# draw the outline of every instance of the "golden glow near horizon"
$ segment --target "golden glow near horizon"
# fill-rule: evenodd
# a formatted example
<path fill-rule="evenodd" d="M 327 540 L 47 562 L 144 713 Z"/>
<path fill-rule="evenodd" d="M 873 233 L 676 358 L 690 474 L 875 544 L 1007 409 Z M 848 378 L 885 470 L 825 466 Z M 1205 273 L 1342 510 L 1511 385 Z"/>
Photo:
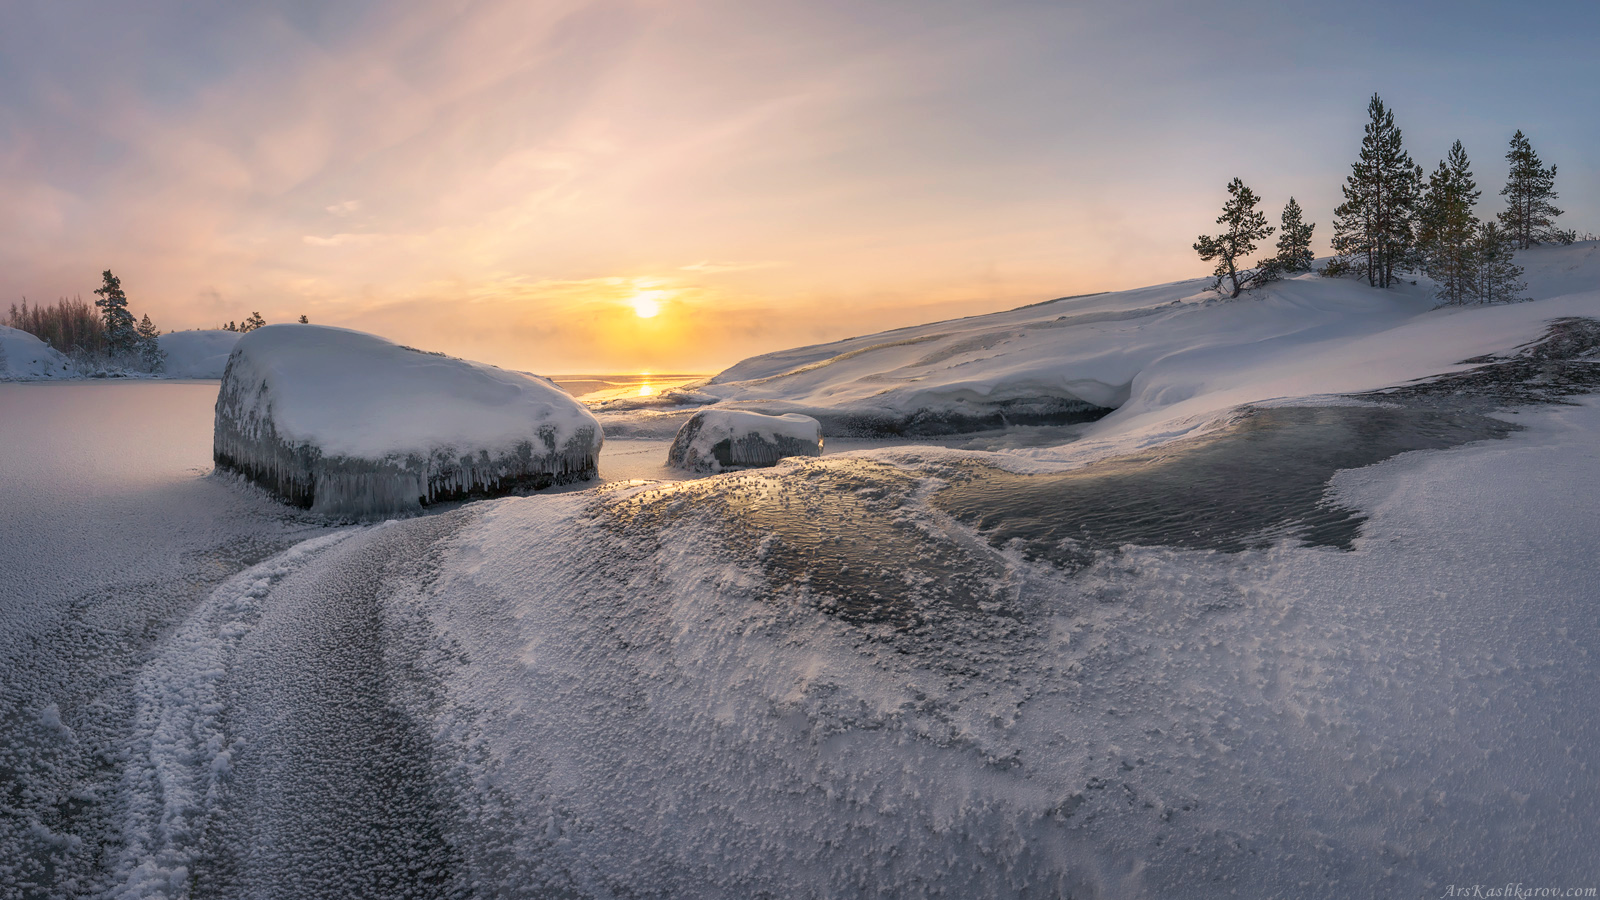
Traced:
<path fill-rule="evenodd" d="M 658 290 L 642 290 L 635 293 L 631 301 L 635 314 L 640 318 L 653 318 L 661 312 L 661 302 L 667 295 L 668 291 Z"/>

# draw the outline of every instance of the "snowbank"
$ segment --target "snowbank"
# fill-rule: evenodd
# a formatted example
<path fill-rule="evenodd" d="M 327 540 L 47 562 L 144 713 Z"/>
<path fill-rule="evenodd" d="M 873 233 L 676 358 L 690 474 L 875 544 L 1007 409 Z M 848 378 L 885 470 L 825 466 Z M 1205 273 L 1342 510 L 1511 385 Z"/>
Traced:
<path fill-rule="evenodd" d="M 1056 300 L 1005 312 L 924 325 L 753 357 L 692 388 L 704 403 L 769 413 L 798 412 L 818 418 L 832 434 L 937 434 L 1018 425 L 1097 420 L 1088 436 L 1144 434 L 1161 441 L 1242 404 L 1282 398 L 1369 390 L 1454 369 L 1461 360 L 1536 338 L 1556 316 L 1600 314 L 1600 243 L 1530 249 L 1517 255 L 1536 303 L 1437 310 L 1430 281 L 1380 291 L 1361 281 L 1304 274 L 1225 302 L 1200 279 L 1125 291 Z"/>
<path fill-rule="evenodd" d="M 775 465 L 781 458 L 793 456 L 821 456 L 823 443 L 820 424 L 813 418 L 796 414 L 773 416 L 739 410 L 703 410 L 693 415 L 680 429 L 668 453 L 667 466 L 692 470 L 717 472 L 729 467 L 762 467 Z"/>
<path fill-rule="evenodd" d="M 587 410 L 546 379 L 404 347 L 375 336 L 341 328 L 292 324 L 264 327 L 239 339 L 229 359 L 216 406 L 214 457 L 218 467 L 239 472 L 289 502 L 325 514 L 366 516 L 408 511 L 433 502 L 544 487 L 594 477 L 603 437 L 598 423 Z"/>
<path fill-rule="evenodd" d="M 174 378 L 221 379 L 231 352 L 243 334 L 237 332 L 219 330 L 195 330 L 163 334 L 158 339 L 160 348 L 166 355 L 162 375 Z"/>
<path fill-rule="evenodd" d="M 71 377 L 70 361 L 64 355 L 52 348 L 33 334 L 6 326 L 0 326 L 0 381 L 27 381 Z"/>

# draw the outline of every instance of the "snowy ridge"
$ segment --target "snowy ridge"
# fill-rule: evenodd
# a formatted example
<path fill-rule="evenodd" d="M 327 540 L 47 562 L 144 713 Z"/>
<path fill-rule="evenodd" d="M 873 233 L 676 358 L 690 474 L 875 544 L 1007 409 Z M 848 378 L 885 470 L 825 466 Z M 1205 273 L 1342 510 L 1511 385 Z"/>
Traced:
<path fill-rule="evenodd" d="M 215 458 L 219 466 L 242 473 L 289 502 L 331 515 L 382 515 L 413 510 L 424 504 L 478 494 L 497 494 L 592 478 L 603 438 L 597 421 L 586 409 L 545 379 L 406 348 L 360 331 L 296 324 L 264 327 L 241 338 L 230 357 L 217 402 Z"/>
<path fill-rule="evenodd" d="M 1053 301 L 1000 313 L 920 326 L 755 357 L 668 398 L 771 413 L 798 412 L 820 419 L 827 434 L 938 434 L 1007 426 L 1097 420 L 1087 438 L 1134 437 L 1157 440 L 1187 433 L 1237 406 L 1288 397 L 1357 392 L 1453 370 L 1462 360 L 1539 336 L 1545 321 L 1563 316 L 1600 314 L 1600 244 L 1594 242 L 1521 251 L 1534 304 L 1437 310 L 1429 280 L 1378 291 L 1360 281 L 1303 274 L 1224 302 L 1200 280 Z"/>
<path fill-rule="evenodd" d="M 0 326 L 0 381 L 28 381 L 67 378 L 73 375 L 69 359 L 32 334 L 6 326 Z"/>
<path fill-rule="evenodd" d="M 231 351 L 243 335 L 238 332 L 222 330 L 197 330 L 166 333 L 159 336 L 158 343 L 165 357 L 161 376 L 172 378 L 218 379 L 223 376 Z"/>

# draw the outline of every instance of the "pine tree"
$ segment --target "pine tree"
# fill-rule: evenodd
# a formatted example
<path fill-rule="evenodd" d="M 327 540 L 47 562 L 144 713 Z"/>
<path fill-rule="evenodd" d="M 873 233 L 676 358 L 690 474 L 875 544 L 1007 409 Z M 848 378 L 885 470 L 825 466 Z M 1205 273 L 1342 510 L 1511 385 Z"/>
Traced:
<path fill-rule="evenodd" d="M 160 333 L 153 324 L 149 316 L 145 313 L 136 329 L 138 340 L 138 351 L 142 365 L 147 371 L 157 372 L 162 369 L 166 356 L 165 352 L 161 349 L 158 340 Z"/>
<path fill-rule="evenodd" d="M 1519 250 L 1543 243 L 1571 244 L 1576 233 L 1554 227 L 1553 220 L 1564 213 L 1550 202 L 1559 197 L 1553 188 L 1556 166 L 1545 168 L 1526 137 L 1519 129 L 1512 138 L 1506 157 L 1511 165 L 1508 181 L 1500 193 L 1507 199 L 1507 208 L 1498 218 L 1506 233 Z"/>
<path fill-rule="evenodd" d="M 1472 209 L 1481 195 L 1470 172 L 1470 162 L 1459 139 L 1452 145 L 1447 161 L 1442 161 L 1430 177 L 1427 191 L 1422 200 L 1418 220 L 1418 248 L 1424 272 L 1437 283 L 1436 297 L 1444 304 L 1458 305 L 1467 302 L 1471 294 L 1470 284 L 1474 276 L 1473 254 L 1479 222 Z"/>
<path fill-rule="evenodd" d="M 1340 274 L 1353 268 L 1364 271 L 1371 286 L 1389 287 L 1396 281 L 1395 271 L 1410 268 L 1413 261 L 1414 227 L 1422 173 L 1403 148 L 1401 131 L 1395 126 L 1392 111 L 1387 110 L 1376 93 L 1369 103 L 1369 118 L 1358 161 L 1352 164 L 1352 171 L 1343 189 L 1345 200 L 1335 211 L 1333 244 L 1338 260 L 1323 274 Z"/>
<path fill-rule="evenodd" d="M 298 321 L 299 324 L 309 324 L 308 317 L 303 314 L 299 316 Z"/>
<path fill-rule="evenodd" d="M 106 332 L 108 349 L 113 353 L 121 353 L 136 349 L 138 338 L 134 320 L 127 308 L 127 299 L 120 285 L 120 280 L 108 269 L 103 274 L 103 286 L 93 292 L 102 297 L 94 303 L 101 310 Z"/>
<path fill-rule="evenodd" d="M 1280 234 L 1277 244 L 1277 255 L 1273 261 L 1274 267 L 1281 272 L 1290 273 L 1310 271 L 1315 257 L 1310 248 L 1315 224 L 1304 224 L 1302 220 L 1302 209 L 1292 196 L 1282 212 Z"/>
<path fill-rule="evenodd" d="M 1473 268 L 1472 292 L 1475 300 L 1482 303 L 1513 302 L 1525 299 L 1526 284 L 1521 281 L 1523 270 L 1514 263 L 1515 239 L 1494 222 L 1487 222 L 1479 226 L 1472 250 Z"/>
<path fill-rule="evenodd" d="M 247 333 L 261 327 L 266 326 L 266 322 L 259 312 L 252 312 L 251 316 L 246 319 L 239 328 L 239 331 Z"/>
<path fill-rule="evenodd" d="M 1220 291 L 1224 277 L 1229 278 L 1231 289 L 1230 298 L 1235 298 L 1248 286 L 1267 280 L 1269 274 L 1260 268 L 1241 273 L 1238 268 L 1256 248 L 1255 241 L 1269 237 L 1275 229 L 1266 225 L 1266 215 L 1254 209 L 1260 198 L 1237 177 L 1227 186 L 1230 196 L 1216 222 L 1227 226 L 1226 233 L 1215 236 L 1200 236 L 1193 247 L 1204 261 L 1217 260 L 1212 288 Z"/>

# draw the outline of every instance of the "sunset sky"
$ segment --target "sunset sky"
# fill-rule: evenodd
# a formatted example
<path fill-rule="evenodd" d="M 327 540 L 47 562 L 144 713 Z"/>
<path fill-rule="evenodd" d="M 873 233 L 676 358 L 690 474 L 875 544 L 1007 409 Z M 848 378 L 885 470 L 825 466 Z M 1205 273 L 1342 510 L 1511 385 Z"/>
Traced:
<path fill-rule="evenodd" d="M 1261 194 L 1272 220 L 1292 193 L 1308 211 L 1321 253 L 1374 90 L 1394 109 L 1412 156 L 1430 171 L 1457 137 L 1470 153 L 1489 214 L 1498 210 L 1507 139 L 1520 127 L 1546 162 L 1557 164 L 1564 227 L 1600 230 L 1600 2 L 1082 3 L 804 0 L 247 2 L 8 0 L 0 11 L 0 303 L 90 294 L 106 267 L 120 275 L 133 307 L 167 330 L 206 327 L 250 314 L 354 327 L 417 346 L 541 373 L 717 370 L 754 353 L 1092 291 L 1126 288 L 1207 274 L 1190 245 L 1212 222 L 1235 174 Z"/>

